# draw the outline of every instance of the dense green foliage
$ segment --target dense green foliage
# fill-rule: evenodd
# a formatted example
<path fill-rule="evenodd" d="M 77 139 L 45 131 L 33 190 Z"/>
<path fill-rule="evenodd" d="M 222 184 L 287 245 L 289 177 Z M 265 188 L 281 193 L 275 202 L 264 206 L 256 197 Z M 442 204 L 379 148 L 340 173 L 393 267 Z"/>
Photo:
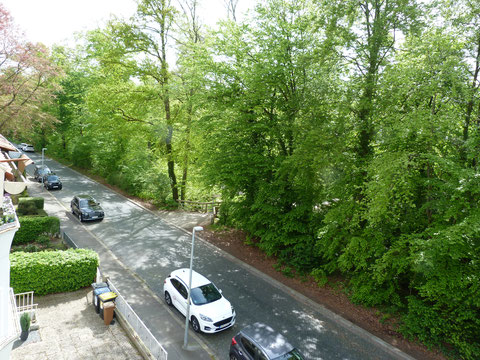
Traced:
<path fill-rule="evenodd" d="M 22 215 L 36 215 L 38 211 L 39 210 L 43 210 L 44 206 L 44 198 L 40 197 L 20 197 L 18 200 L 17 214 Z"/>
<path fill-rule="evenodd" d="M 179 12 L 164 0 L 141 0 L 136 15 L 127 21 L 113 21 L 105 28 L 87 33 L 85 46 L 74 51 L 57 48 L 55 54 L 66 75 L 57 94 L 57 106 L 49 109 L 60 120 L 54 130 L 35 133 L 39 143 L 48 143 L 49 152 L 91 170 L 133 194 L 163 204 L 179 199 L 207 199 L 221 194 L 221 222 L 244 229 L 267 254 L 276 256 L 280 263 L 325 283 L 330 275 L 341 274 L 348 282 L 348 290 L 353 302 L 395 310 L 400 319 L 400 331 L 427 344 L 451 350 L 455 358 L 480 359 L 480 226 L 480 174 L 479 170 L 480 128 L 480 6 L 471 0 L 424 2 L 412 0 L 373 1 L 265 0 L 243 22 L 223 21 L 215 32 L 202 32 L 194 12 Z M 176 64 L 169 63 L 170 46 L 175 46 Z"/>
<path fill-rule="evenodd" d="M 15 234 L 13 241 L 13 245 L 17 245 L 35 242 L 44 235 L 55 235 L 59 234 L 60 230 L 60 222 L 59 218 L 55 217 L 47 216 L 19 216 L 20 228 Z"/>
<path fill-rule="evenodd" d="M 49 251 L 29 253 L 17 252 L 10 254 L 11 270 L 11 279 L 10 283 L 15 293 L 19 293 L 29 291 L 34 291 L 36 295 L 43 295 L 53 293 L 72 291 L 88 286 L 94 281 L 99 260 L 97 255 L 94 251 L 86 249 L 71 249 L 63 251 Z"/>

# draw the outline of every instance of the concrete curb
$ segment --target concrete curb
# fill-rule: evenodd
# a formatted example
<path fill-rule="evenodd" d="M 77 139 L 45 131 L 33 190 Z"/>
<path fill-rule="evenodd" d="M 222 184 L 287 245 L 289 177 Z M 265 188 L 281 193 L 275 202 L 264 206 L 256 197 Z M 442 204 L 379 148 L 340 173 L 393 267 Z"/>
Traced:
<path fill-rule="evenodd" d="M 287 293 L 304 304 L 316 310 L 329 319 L 338 323 L 345 328 L 354 333 L 360 336 L 371 343 L 381 347 L 389 353 L 396 359 L 405 360 L 417 360 L 383 340 L 328 309 L 322 305 L 314 301 L 297 291 L 286 286 L 280 282 L 267 275 L 223 250 L 213 245 L 197 235 L 196 238 L 200 240 L 203 244 L 244 268 L 255 275 L 272 284 L 279 289 Z M 150 288 L 146 282 L 131 269 L 121 262 L 105 244 L 87 229 L 85 230 L 102 245 L 122 267 L 143 284 L 144 289 L 150 293 L 156 300 L 164 306 L 166 306 L 163 302 Z M 123 195 L 87 176 L 92 181 L 124 198 L 131 203 L 148 212 L 156 216 L 164 222 L 189 235 L 193 235 L 191 232 L 163 218 L 156 213 L 133 200 Z M 214 358 L 214 356 L 207 345 L 197 336 L 195 337 L 199 344 Z M 69 168 L 71 170 L 82 176 L 86 176 L 73 169 Z M 61 206 L 65 208 L 54 196 L 49 193 Z"/>

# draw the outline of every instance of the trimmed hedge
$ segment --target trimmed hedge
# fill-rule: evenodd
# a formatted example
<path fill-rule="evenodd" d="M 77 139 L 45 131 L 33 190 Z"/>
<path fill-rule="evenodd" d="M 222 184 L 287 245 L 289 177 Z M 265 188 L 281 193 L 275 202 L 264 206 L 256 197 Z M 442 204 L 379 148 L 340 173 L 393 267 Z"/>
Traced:
<path fill-rule="evenodd" d="M 30 253 L 20 252 L 10 253 L 10 260 L 11 264 L 10 273 L 10 283 L 15 293 L 34 291 L 36 295 L 43 295 L 53 293 L 73 291 L 88 286 L 94 281 L 99 261 L 97 253 L 92 250 L 84 249 L 69 249 L 64 251 L 46 251 Z"/>
<path fill-rule="evenodd" d="M 44 203 L 44 198 L 42 197 L 20 197 L 18 200 L 17 213 L 20 215 L 37 215 L 41 210 L 43 213 Z"/>
<path fill-rule="evenodd" d="M 33 202 L 26 202 L 21 205 L 22 206 L 19 205 L 17 209 L 17 214 L 20 216 L 33 215 L 37 215 L 38 211 L 38 210 Z"/>
<path fill-rule="evenodd" d="M 19 197 L 18 207 L 19 209 L 26 204 L 33 203 L 37 209 L 43 209 L 44 207 L 44 198 L 42 197 L 21 197 L 20 199 Z"/>
<path fill-rule="evenodd" d="M 20 229 L 16 233 L 13 240 L 13 245 L 18 245 L 36 241 L 39 235 L 45 234 L 48 235 L 54 235 L 60 233 L 60 222 L 59 218 L 55 217 L 45 216 L 21 216 L 17 219 L 19 219 L 20 225 Z"/>

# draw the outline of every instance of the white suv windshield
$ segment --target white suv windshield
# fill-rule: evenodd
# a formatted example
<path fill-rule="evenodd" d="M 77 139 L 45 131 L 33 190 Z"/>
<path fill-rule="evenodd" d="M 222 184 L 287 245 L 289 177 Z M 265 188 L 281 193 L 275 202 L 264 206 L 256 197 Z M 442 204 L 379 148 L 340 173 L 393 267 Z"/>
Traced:
<path fill-rule="evenodd" d="M 191 296 L 192 302 L 196 305 L 202 305 L 213 302 L 219 300 L 222 296 L 215 286 L 212 283 L 191 289 Z"/>

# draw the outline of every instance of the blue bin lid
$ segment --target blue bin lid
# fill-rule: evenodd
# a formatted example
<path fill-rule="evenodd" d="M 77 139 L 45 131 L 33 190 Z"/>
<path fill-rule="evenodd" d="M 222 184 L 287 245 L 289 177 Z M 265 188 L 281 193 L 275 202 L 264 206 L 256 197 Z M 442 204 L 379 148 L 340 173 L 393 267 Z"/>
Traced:
<path fill-rule="evenodd" d="M 108 284 L 104 282 L 100 282 L 98 283 L 92 283 L 91 285 L 93 289 L 101 288 L 106 287 L 108 287 Z"/>
<path fill-rule="evenodd" d="M 94 290 L 94 294 L 98 296 L 98 295 L 112 291 L 107 287 L 102 287 L 104 288 L 98 288 Z"/>

